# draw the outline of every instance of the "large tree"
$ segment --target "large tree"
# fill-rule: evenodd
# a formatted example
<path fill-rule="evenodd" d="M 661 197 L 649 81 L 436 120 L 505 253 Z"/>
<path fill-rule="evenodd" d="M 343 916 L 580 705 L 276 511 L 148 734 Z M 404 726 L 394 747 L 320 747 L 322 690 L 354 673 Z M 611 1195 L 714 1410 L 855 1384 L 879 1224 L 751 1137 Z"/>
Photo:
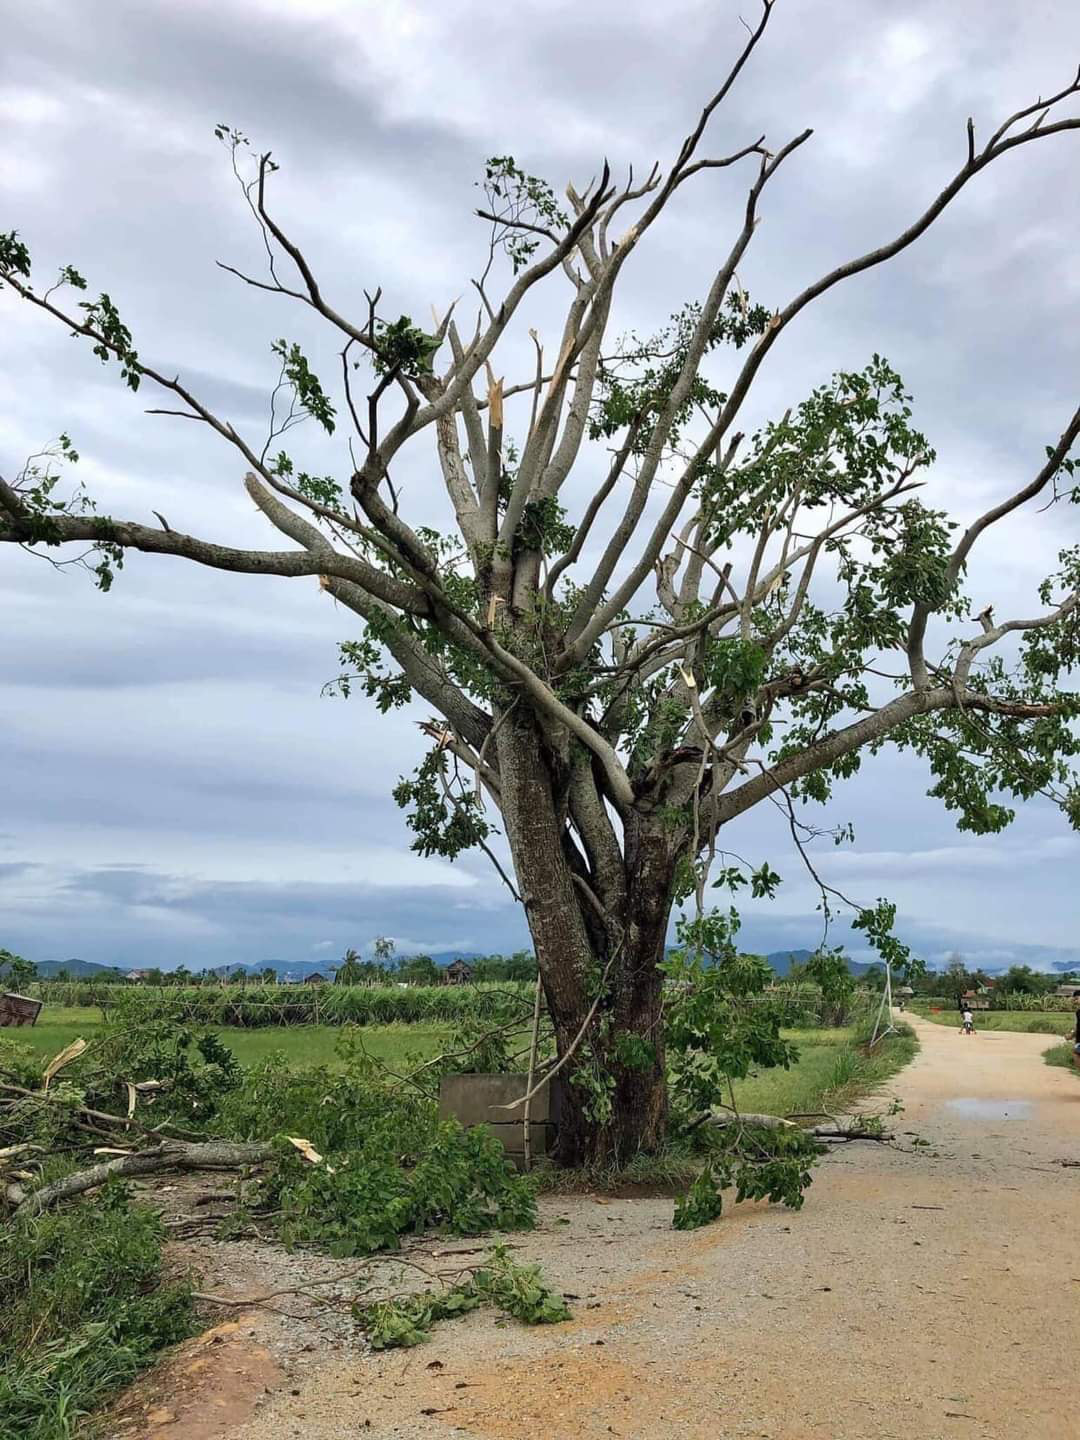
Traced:
<path fill-rule="evenodd" d="M 297 344 L 279 341 L 280 377 L 269 435 L 245 435 L 170 372 L 144 364 L 109 295 L 78 299 L 87 282 L 68 264 L 48 290 L 31 283 L 28 247 L 14 231 L 0 241 L 0 277 L 11 294 L 80 335 L 135 388 L 157 387 L 164 411 L 205 423 L 235 456 L 235 479 L 289 546 L 258 551 L 94 511 L 80 492 L 63 495 L 48 457 L 0 487 L 0 540 L 32 548 L 84 545 L 103 585 L 129 548 L 250 574 L 320 577 L 323 591 L 361 618 L 361 635 L 344 646 L 347 676 L 387 710 L 417 696 L 433 709 L 431 754 L 399 789 L 421 848 L 450 855 L 485 841 L 498 812 L 533 940 L 571 1095 L 561 1141 L 564 1160 L 620 1156 L 659 1141 L 666 1121 L 661 970 L 674 902 L 702 892 L 725 826 L 762 801 L 819 800 L 886 742 L 926 756 L 936 794 L 976 833 L 1008 823 L 1007 799 L 1049 792 L 1080 822 L 1080 800 L 1066 764 L 1077 748 L 1067 676 L 1076 659 L 1080 549 L 1049 561 L 1038 614 L 1011 620 L 967 601 L 960 586 L 979 537 L 1026 506 L 1078 496 L 1070 478 L 1080 409 L 1015 488 L 962 530 L 919 496 L 934 452 L 915 428 L 903 382 L 880 356 L 859 372 L 836 374 L 755 434 L 739 433 L 740 418 L 762 366 L 805 309 L 833 288 L 911 247 L 973 180 L 1006 155 L 1080 129 L 1080 118 L 1061 114 L 1080 82 L 1018 110 L 983 139 L 970 121 L 958 171 L 902 233 L 829 272 L 777 308 L 751 299 L 738 279 L 766 188 L 812 132 L 773 145 L 758 137 L 721 156 L 705 150 L 707 131 L 766 29 L 773 1 L 766 0 L 755 31 L 667 167 L 617 185 L 607 169 L 564 201 L 505 156 L 486 165 L 483 273 L 473 282 L 477 320 L 450 306 L 430 331 L 386 311 L 376 288 L 359 315 L 344 314 L 270 205 L 274 162 L 220 128 L 267 252 L 267 272 L 238 278 L 321 317 L 340 342 L 340 374 L 320 379 Z M 649 241 L 675 193 L 720 167 L 749 167 L 745 207 L 708 288 L 651 338 L 620 335 L 618 308 L 630 257 Z M 566 318 L 553 345 L 535 338 L 535 372 L 510 384 L 496 377 L 523 327 L 523 302 L 540 288 L 563 288 Z M 430 505 L 409 517 L 394 482 L 405 447 L 423 446 L 457 522 L 450 533 L 430 528 Z M 341 438 L 341 475 L 310 475 L 282 448 L 281 436 L 304 417 Z M 885 906 L 859 917 L 875 942 L 887 941 Z M 585 476 L 599 476 L 584 507 L 563 505 Z M 710 918 L 706 939 L 724 945 L 723 918 Z"/>

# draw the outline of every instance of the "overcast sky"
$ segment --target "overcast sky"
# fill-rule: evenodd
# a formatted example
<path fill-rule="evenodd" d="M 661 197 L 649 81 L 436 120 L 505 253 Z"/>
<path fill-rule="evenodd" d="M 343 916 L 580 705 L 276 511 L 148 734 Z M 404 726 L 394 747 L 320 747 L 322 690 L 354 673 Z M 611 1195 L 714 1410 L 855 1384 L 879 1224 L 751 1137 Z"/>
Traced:
<path fill-rule="evenodd" d="M 274 373 L 268 343 L 282 334 L 319 346 L 303 316 L 230 280 L 213 261 L 257 267 L 259 248 L 212 127 L 235 124 L 281 162 L 274 203 L 318 267 L 341 309 L 362 313 L 362 290 L 382 285 L 387 311 L 425 318 L 467 290 L 483 246 L 473 186 L 487 154 L 512 152 L 528 170 L 583 187 L 607 156 L 618 174 L 670 156 L 742 40 L 738 4 L 725 0 L 520 0 L 500 7 L 471 0 L 42 0 L 8 9 L 0 58 L 0 230 L 20 229 L 41 279 L 70 261 L 117 301 L 144 358 L 177 371 L 236 424 L 259 428 Z M 130 554 L 111 594 L 5 546 L 0 578 L 0 943 L 33 958 L 172 965 L 317 959 L 389 934 L 402 950 L 510 950 L 527 942 L 522 918 L 481 861 L 421 860 L 388 791 L 422 754 L 413 711 L 385 720 L 365 701 L 320 698 L 356 620 L 319 593 L 316 582 L 224 576 L 165 558 Z M 743 281 L 765 304 L 778 304 L 827 267 L 901 230 L 962 162 L 968 113 L 984 138 L 1008 112 L 1066 84 L 1080 58 L 1080 8 L 1072 1 L 779 0 L 770 33 L 717 121 L 713 154 L 766 134 L 777 145 L 810 124 L 816 133 L 771 186 Z M 962 519 L 1024 482 L 1075 406 L 1080 375 L 1080 135 L 1025 147 L 978 178 L 929 235 L 892 265 L 835 292 L 782 339 L 762 377 L 754 417 L 778 414 L 839 367 L 860 367 L 878 350 L 903 373 L 938 458 L 930 500 Z M 825 820 L 854 822 L 856 846 L 823 857 L 830 876 L 860 899 L 895 898 L 903 934 L 932 959 L 956 948 L 987 963 L 1080 961 L 1080 841 L 1055 811 L 1036 801 L 1001 838 L 965 838 L 931 800 L 918 762 L 883 755 L 837 795 Z M 81 344 L 0 293 L 0 474 L 65 430 L 84 456 L 78 472 L 105 511 L 152 523 L 151 508 L 207 539 L 276 546 L 243 494 L 235 457 L 187 423 L 153 417 Z M 736 224 L 747 175 L 727 172 L 698 177 L 632 263 L 617 328 L 648 327 L 703 289 Z M 1077 515 L 1051 512 L 992 535 L 971 575 L 972 596 L 1013 614 L 1033 613 L 1036 584 L 1080 530 Z M 748 915 L 745 938 L 757 949 L 813 945 L 820 934 L 812 895 L 786 851 L 779 817 L 767 806 L 738 825 L 732 847 L 771 861 L 786 877 L 777 903 Z M 418 467 L 405 488 L 423 509 L 428 481 Z M 554 346 L 554 315 L 534 316 Z"/>

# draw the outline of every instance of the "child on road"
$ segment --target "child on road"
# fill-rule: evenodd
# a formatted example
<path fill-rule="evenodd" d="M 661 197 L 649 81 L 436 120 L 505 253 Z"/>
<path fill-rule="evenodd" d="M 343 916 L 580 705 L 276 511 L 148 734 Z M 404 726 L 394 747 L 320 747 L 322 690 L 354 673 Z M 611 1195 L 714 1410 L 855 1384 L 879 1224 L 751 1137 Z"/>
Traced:
<path fill-rule="evenodd" d="M 965 1008 L 962 1013 L 962 1029 L 960 1033 L 964 1035 L 974 1035 L 974 1028 L 973 1013 L 969 1008 Z"/>

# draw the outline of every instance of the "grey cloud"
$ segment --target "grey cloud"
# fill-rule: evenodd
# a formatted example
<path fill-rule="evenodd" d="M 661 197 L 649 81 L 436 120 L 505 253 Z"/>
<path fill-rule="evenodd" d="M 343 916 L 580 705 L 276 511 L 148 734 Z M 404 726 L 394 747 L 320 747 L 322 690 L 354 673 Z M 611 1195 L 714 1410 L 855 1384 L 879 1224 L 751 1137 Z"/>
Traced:
<path fill-rule="evenodd" d="M 137 867 L 103 867 L 70 871 L 57 877 L 37 906 L 5 894 L 6 944 L 38 961 L 72 956 L 105 964 L 154 964 L 169 968 L 183 962 L 190 968 L 269 959 L 303 960 L 315 949 L 343 953 L 347 947 L 368 948 L 377 934 L 395 936 L 400 950 L 513 950 L 528 939 L 515 907 L 500 899 L 449 915 L 439 892 L 420 887 L 352 884 L 200 883 L 183 876 Z M 47 939 L 42 934 L 45 907 L 50 911 Z"/>
<path fill-rule="evenodd" d="M 0 166 L 0 226 L 17 225 L 30 238 L 41 273 L 70 260 L 119 299 L 143 354 L 159 358 L 254 436 L 275 374 L 268 343 L 280 333 L 302 339 L 327 375 L 337 360 L 300 307 L 252 292 L 213 268 L 215 258 L 258 269 L 260 246 L 210 131 L 219 119 L 241 126 L 283 161 L 273 200 L 344 308 L 362 308 L 362 288 L 383 282 L 390 302 L 417 315 L 462 293 L 484 243 L 471 188 L 485 153 L 507 149 L 557 184 L 593 175 L 604 152 L 618 168 L 669 156 L 743 35 L 732 10 L 698 0 L 581 6 L 404 3 L 368 11 L 267 0 L 92 6 L 48 0 L 15 8 L 5 27 L 4 82 L 13 104 L 49 109 L 24 125 L 5 117 L 15 159 Z M 83 927 L 41 900 L 17 920 L 26 951 L 149 946 L 174 923 L 207 946 L 269 952 L 278 932 L 309 948 L 320 935 L 351 943 L 349 886 L 317 894 L 293 882 L 377 835 L 387 855 L 406 856 L 410 839 L 386 789 L 420 752 L 411 714 L 384 721 L 359 699 L 344 707 L 317 698 L 354 623 L 304 582 L 289 586 L 213 574 L 155 557 L 131 557 L 109 598 L 22 556 L 2 556 L 0 604 L 14 618 L 0 641 L 5 726 L 0 744 L 0 810 L 25 881 L 33 858 L 93 874 L 93 890 L 62 889 Z M 996 0 L 971 17 L 927 0 L 855 8 L 846 0 L 794 0 L 778 8 L 769 39 L 718 119 L 713 153 L 815 125 L 816 135 L 781 173 L 741 279 L 768 303 L 779 303 L 823 270 L 903 226 L 963 157 L 963 120 L 973 112 L 980 127 L 1058 81 L 1062 58 L 1080 45 L 1080 12 L 1061 0 L 1030 10 Z M 915 391 L 917 417 L 942 457 L 930 499 L 961 511 L 1035 467 L 1072 406 L 1079 337 L 1067 320 L 1079 286 L 1072 238 L 1080 229 L 1074 146 L 1062 139 L 1021 152 L 975 182 L 939 228 L 891 266 L 835 293 L 776 347 L 752 422 L 780 412 L 835 370 L 886 352 Z M 235 485 L 243 466 L 198 426 L 143 417 L 158 396 L 132 396 L 78 344 L 0 300 L 0 473 L 14 468 L 27 448 L 69 428 L 104 509 L 153 522 L 150 506 L 199 535 L 278 546 Z M 948 869 L 950 890 L 921 885 L 919 854 L 957 846 L 950 818 L 924 798 L 928 777 L 911 758 L 885 754 L 839 792 L 830 813 L 855 820 L 861 851 L 914 858 L 859 862 L 868 887 L 900 881 L 907 924 L 927 925 L 926 905 L 939 907 L 958 937 L 1023 947 L 1034 893 L 1042 926 L 1070 925 L 1068 895 L 1037 856 L 1061 823 L 1046 807 L 1028 806 L 1016 830 L 1013 874 L 993 861 L 997 936 L 983 933 L 985 861 Z M 726 171 L 685 192 L 670 218 L 628 267 L 629 296 L 617 324 L 650 328 L 704 287 L 741 206 L 747 175 Z M 362 924 L 427 940 L 449 924 L 459 938 L 479 914 L 513 947 L 525 933 L 484 882 L 447 903 L 446 891 L 364 891 Z M 1035 559 L 992 545 L 971 583 L 1029 609 Z M 251 889 L 209 886 L 183 902 L 170 887 L 199 846 L 249 875 Z M 790 917 L 747 917 L 764 950 L 813 943 L 812 901 Z M 768 808 L 740 823 L 729 843 L 781 863 L 783 821 Z M 433 519 L 439 505 L 425 456 L 402 467 L 409 500 Z M 343 447 L 302 431 L 295 444 L 312 468 L 344 469 Z M 1080 515 L 1059 514 L 1060 544 L 1080 536 Z M 529 318 L 546 334 L 559 317 L 542 303 Z M 320 902 L 340 919 L 340 930 L 316 924 Z M 392 26 L 415 18 L 414 34 L 400 42 Z"/>

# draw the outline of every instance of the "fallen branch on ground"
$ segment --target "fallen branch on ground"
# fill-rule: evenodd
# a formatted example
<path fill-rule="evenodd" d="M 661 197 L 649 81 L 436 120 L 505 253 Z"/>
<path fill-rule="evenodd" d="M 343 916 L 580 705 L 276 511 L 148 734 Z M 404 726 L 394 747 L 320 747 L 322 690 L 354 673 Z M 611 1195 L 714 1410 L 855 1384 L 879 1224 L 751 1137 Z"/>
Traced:
<path fill-rule="evenodd" d="M 11 1185 L 7 1187 L 8 1198 L 16 1204 L 16 1214 L 37 1214 L 59 1202 L 98 1187 L 114 1176 L 139 1176 L 166 1170 L 196 1171 L 241 1168 L 268 1160 L 275 1154 L 275 1145 L 264 1142 L 239 1143 L 216 1141 L 193 1143 L 166 1141 L 158 1146 L 123 1156 L 73 1173 L 29 1193 Z"/>
<path fill-rule="evenodd" d="M 870 1140 L 888 1144 L 892 1136 L 883 1130 L 862 1127 L 846 1128 L 838 1124 L 798 1127 L 793 1120 L 768 1114 L 752 1112 L 732 1112 L 721 1115 L 709 1115 L 702 1117 L 698 1123 L 707 1124 L 714 1128 L 726 1128 L 734 1126 L 754 1127 L 772 1130 L 789 1128 L 793 1129 L 804 1128 L 804 1132 L 818 1139 L 841 1142 L 860 1140 Z"/>

